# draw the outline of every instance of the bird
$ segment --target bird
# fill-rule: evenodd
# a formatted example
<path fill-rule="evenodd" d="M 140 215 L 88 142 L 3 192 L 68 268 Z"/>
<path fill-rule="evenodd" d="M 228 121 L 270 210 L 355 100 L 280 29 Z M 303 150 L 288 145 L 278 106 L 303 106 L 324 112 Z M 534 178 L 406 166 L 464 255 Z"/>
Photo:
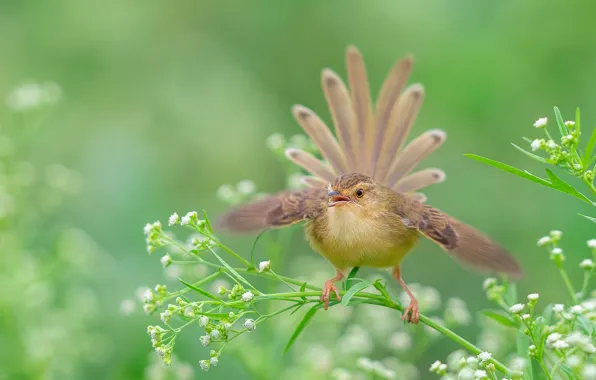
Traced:
<path fill-rule="evenodd" d="M 417 165 L 445 142 L 447 133 L 438 129 L 428 130 L 405 144 L 424 99 L 424 88 L 419 82 L 405 87 L 413 66 L 413 55 L 408 55 L 395 63 L 384 81 L 374 107 L 370 93 L 366 68 L 362 54 L 352 45 L 346 49 L 346 65 L 349 89 L 339 76 L 330 69 L 323 69 L 321 77 L 322 86 L 334 124 L 335 135 L 313 111 L 302 105 L 292 106 L 292 112 L 298 123 L 318 148 L 321 159 L 301 149 L 289 148 L 285 151 L 286 157 L 310 174 L 301 178 L 306 188 L 279 192 L 233 208 L 219 218 L 218 227 L 233 233 L 254 233 L 304 222 L 306 237 L 313 249 L 329 261 L 336 270 L 336 275 L 325 282 L 320 299 L 327 310 L 332 292 L 339 302 L 341 297 L 335 283 L 344 279 L 353 267 L 390 268 L 393 276 L 409 297 L 411 303 L 403 310 L 402 320 L 417 324 L 420 319 L 418 301 L 402 277 L 401 265 L 404 258 L 423 237 L 434 242 L 464 265 L 481 272 L 499 272 L 516 279 L 521 277 L 522 270 L 516 259 L 506 250 L 482 232 L 427 204 L 427 197 L 418 190 L 445 180 L 445 172 L 435 167 L 412 172 Z"/>

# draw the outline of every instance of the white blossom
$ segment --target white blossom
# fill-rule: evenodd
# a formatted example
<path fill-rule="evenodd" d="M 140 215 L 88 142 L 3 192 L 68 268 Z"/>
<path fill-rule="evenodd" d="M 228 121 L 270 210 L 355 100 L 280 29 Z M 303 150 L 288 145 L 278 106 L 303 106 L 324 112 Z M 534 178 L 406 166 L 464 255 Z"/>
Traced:
<path fill-rule="evenodd" d="M 438 360 L 437 360 L 430 366 L 429 371 L 434 372 L 436 372 L 439 368 L 439 367 L 442 363 Z"/>
<path fill-rule="evenodd" d="M 492 355 L 491 353 L 484 351 L 486 352 L 482 352 L 476 356 L 479 358 L 482 362 L 483 362 L 487 361 L 491 359 Z"/>
<path fill-rule="evenodd" d="M 527 314 L 524 314 L 521 316 L 523 320 L 529 320 L 531 317 L 531 315 L 526 313 Z"/>
<path fill-rule="evenodd" d="M 206 316 L 204 315 L 199 318 L 199 326 L 202 327 L 206 327 L 209 322 L 209 318 Z"/>
<path fill-rule="evenodd" d="M 180 219 L 179 215 L 175 212 L 169 217 L 168 222 L 169 226 L 172 226 L 176 224 L 180 223 Z"/>
<path fill-rule="evenodd" d="M 554 239 L 561 239 L 562 235 L 562 231 L 558 230 L 554 230 L 550 231 L 550 236 Z"/>
<path fill-rule="evenodd" d="M 497 284 L 497 280 L 495 278 L 489 277 L 490 278 L 486 278 L 483 283 L 483 289 L 486 290 L 487 290 Z"/>
<path fill-rule="evenodd" d="M 592 239 L 587 241 L 587 245 L 589 248 L 596 249 L 596 239 Z"/>
<path fill-rule="evenodd" d="M 588 270 L 590 270 L 594 268 L 594 262 L 590 259 L 584 259 L 580 264 L 580 268 Z"/>
<path fill-rule="evenodd" d="M 532 293 L 527 296 L 527 297 L 529 301 L 537 301 L 539 298 L 539 294 L 537 293 Z"/>
<path fill-rule="evenodd" d="M 584 311 L 583 307 L 580 305 L 575 305 L 571 307 L 570 311 L 574 314 L 582 314 Z"/>
<path fill-rule="evenodd" d="M 474 378 L 477 379 L 484 379 L 488 377 L 487 372 L 484 370 L 476 370 L 474 373 Z"/>
<path fill-rule="evenodd" d="M 165 254 L 167 255 L 162 256 L 160 260 L 160 262 L 164 268 L 169 266 L 172 262 L 172 258 L 169 254 Z"/>
<path fill-rule="evenodd" d="M 554 348 L 562 350 L 565 349 L 569 347 L 568 343 L 563 340 L 556 340 L 552 345 Z"/>
<path fill-rule="evenodd" d="M 256 190 L 256 186 L 254 182 L 251 180 L 241 180 L 237 185 L 237 191 L 242 194 L 247 195 L 253 194 Z"/>
<path fill-rule="evenodd" d="M 574 127 L 575 125 L 575 121 L 565 121 L 564 124 L 567 127 Z"/>
<path fill-rule="evenodd" d="M 596 364 L 586 364 L 583 369 L 582 374 L 582 379 L 587 380 L 596 380 Z"/>
<path fill-rule="evenodd" d="M 519 304 L 515 304 L 510 307 L 510 311 L 515 314 L 519 314 L 525 307 L 525 305 L 521 303 L 517 303 Z"/>
<path fill-rule="evenodd" d="M 248 331 L 252 331 L 256 329 L 256 324 L 254 320 L 252 319 L 246 319 L 244 322 L 243 327 L 247 329 Z"/>
<path fill-rule="evenodd" d="M 254 298 L 254 294 L 252 292 L 248 291 L 243 294 L 242 295 L 241 297 L 244 302 L 249 302 Z"/>
<path fill-rule="evenodd" d="M 218 362 L 218 358 L 216 357 L 212 357 L 210 360 L 210 365 L 213 366 L 217 366 Z"/>
<path fill-rule="evenodd" d="M 190 224 L 191 220 L 190 216 L 186 215 L 181 218 L 181 225 L 186 225 Z"/>
<path fill-rule="evenodd" d="M 541 247 L 551 242 L 551 237 L 549 236 L 544 236 L 539 239 L 537 243 L 538 246 Z"/>
<path fill-rule="evenodd" d="M 271 264 L 270 260 L 266 260 L 268 261 L 261 261 L 259 264 L 259 272 L 262 272 L 267 271 L 271 268 Z"/>
<path fill-rule="evenodd" d="M 556 247 L 552 249 L 552 254 L 555 255 L 561 255 L 563 252 L 561 248 L 557 247 Z"/>
<path fill-rule="evenodd" d="M 206 346 L 210 344 L 211 343 L 211 339 L 210 335 L 205 335 L 200 337 L 200 341 L 203 346 Z"/>
<path fill-rule="evenodd" d="M 537 139 L 533 140 L 530 146 L 531 146 L 532 151 L 536 151 L 537 150 L 541 147 L 542 143 L 540 139 Z"/>
<path fill-rule="evenodd" d="M 546 147 L 550 149 L 554 149 L 558 146 L 557 145 L 553 140 L 548 140 L 546 143 Z"/>
<path fill-rule="evenodd" d="M 557 313 L 560 313 L 564 311 L 564 305 L 562 304 L 557 304 L 553 305 L 553 311 Z"/>
<path fill-rule="evenodd" d="M 547 338 L 547 342 L 549 343 L 553 343 L 556 341 L 560 340 L 562 337 L 563 336 L 559 333 L 558 333 L 554 332 L 556 333 L 551 333 Z"/>
<path fill-rule="evenodd" d="M 205 371 L 206 371 L 210 368 L 210 364 L 209 361 L 203 360 L 202 359 L 199 363 L 201 369 Z"/>
<path fill-rule="evenodd" d="M 219 330 L 213 329 L 210 334 L 213 339 L 217 339 L 220 335 L 220 334 Z"/>
<path fill-rule="evenodd" d="M 547 125 L 548 119 L 547 117 L 544 117 L 537 119 L 533 125 L 536 128 L 543 128 Z"/>

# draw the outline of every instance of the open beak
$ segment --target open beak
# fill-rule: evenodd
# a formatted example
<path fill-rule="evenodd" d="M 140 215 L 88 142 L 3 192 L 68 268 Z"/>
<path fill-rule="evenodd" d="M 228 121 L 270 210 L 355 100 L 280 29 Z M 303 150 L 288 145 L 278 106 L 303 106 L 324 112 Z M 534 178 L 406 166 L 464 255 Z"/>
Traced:
<path fill-rule="evenodd" d="M 342 195 L 338 192 L 336 191 L 332 191 L 328 193 L 329 199 L 328 207 L 332 207 L 344 204 L 351 202 L 350 198 Z"/>

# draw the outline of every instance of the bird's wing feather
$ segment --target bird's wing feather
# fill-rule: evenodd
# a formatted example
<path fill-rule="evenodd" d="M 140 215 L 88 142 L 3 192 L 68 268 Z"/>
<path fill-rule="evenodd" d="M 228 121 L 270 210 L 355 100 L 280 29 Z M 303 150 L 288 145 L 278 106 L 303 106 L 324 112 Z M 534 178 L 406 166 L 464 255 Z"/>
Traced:
<path fill-rule="evenodd" d="M 489 271 L 506 273 L 518 279 L 522 274 L 522 270 L 516 260 L 504 249 L 478 230 L 451 217 L 439 210 L 413 200 L 402 197 L 400 202 L 395 209 L 396 214 L 400 215 L 406 226 L 416 229 L 423 235 L 436 243 L 464 264 L 473 268 L 478 271 L 485 272 Z"/>
<path fill-rule="evenodd" d="M 239 206 L 231 210 L 221 218 L 218 224 L 220 228 L 233 232 L 244 233 L 258 232 L 268 228 L 281 227 L 297 223 L 309 219 L 315 218 L 326 206 L 325 202 L 327 198 L 327 189 L 323 188 L 310 188 L 303 190 L 279 193 L 275 195 L 267 196 L 251 203 Z"/>

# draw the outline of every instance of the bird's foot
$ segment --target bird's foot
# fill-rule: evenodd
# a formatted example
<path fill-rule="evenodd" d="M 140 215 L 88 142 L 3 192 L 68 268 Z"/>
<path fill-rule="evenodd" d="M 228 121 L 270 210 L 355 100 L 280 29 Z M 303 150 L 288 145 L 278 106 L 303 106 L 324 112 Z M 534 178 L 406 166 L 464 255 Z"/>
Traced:
<path fill-rule="evenodd" d="M 406 321 L 406 320 L 410 323 L 418 324 L 416 323 L 418 323 L 420 319 L 420 315 L 418 306 L 418 302 L 414 297 L 410 302 L 409 306 L 405 309 L 403 314 L 402 316 L 402 320 Z"/>
<path fill-rule="evenodd" d="M 330 298 L 330 294 L 332 290 L 335 294 L 337 301 L 339 302 L 341 301 L 341 297 L 338 290 L 334 285 L 332 280 L 327 280 L 323 289 L 320 299 L 324 304 L 324 309 L 327 310 L 329 306 Z"/>

